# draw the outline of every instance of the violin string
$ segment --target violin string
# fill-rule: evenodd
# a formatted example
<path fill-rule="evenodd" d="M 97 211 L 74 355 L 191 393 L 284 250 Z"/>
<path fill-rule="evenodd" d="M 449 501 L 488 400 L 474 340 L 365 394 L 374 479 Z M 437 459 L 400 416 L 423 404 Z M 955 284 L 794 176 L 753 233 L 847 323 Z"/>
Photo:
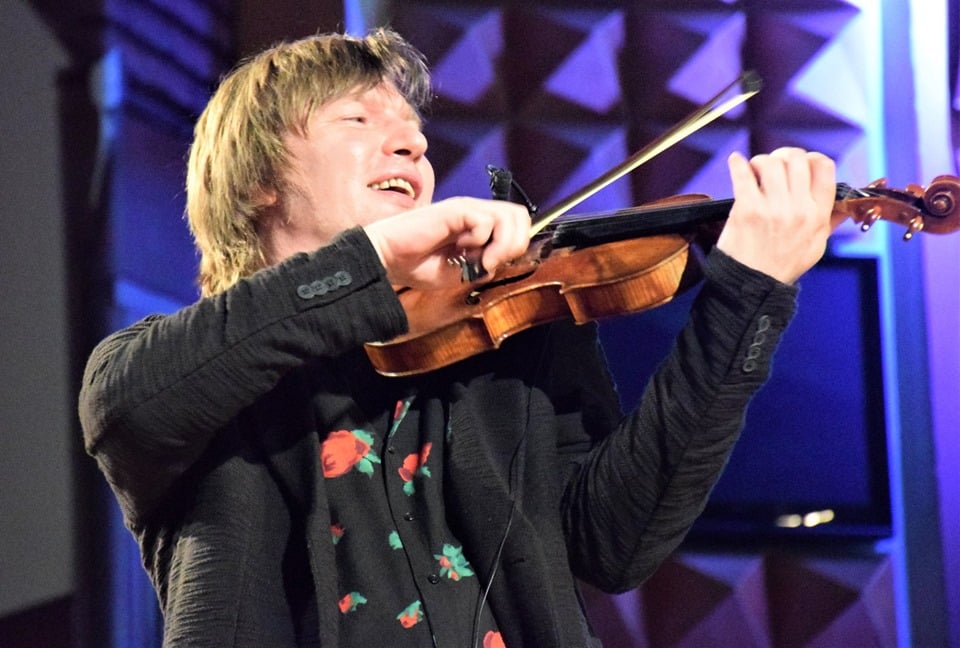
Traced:
<path fill-rule="evenodd" d="M 731 110 L 759 92 L 761 85 L 760 77 L 752 71 L 748 71 L 664 134 L 637 152 L 584 187 L 563 199 L 554 206 L 542 213 L 530 230 L 531 238 L 540 232 L 558 217 L 621 177 L 648 161 Z M 743 86 L 742 92 L 728 99 L 723 99 L 737 86 Z"/>

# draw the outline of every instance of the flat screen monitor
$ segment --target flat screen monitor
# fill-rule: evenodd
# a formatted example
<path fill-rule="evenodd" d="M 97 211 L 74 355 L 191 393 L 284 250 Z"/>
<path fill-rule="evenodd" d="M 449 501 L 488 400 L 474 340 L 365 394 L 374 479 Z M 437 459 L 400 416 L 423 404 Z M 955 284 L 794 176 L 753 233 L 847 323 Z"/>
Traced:
<path fill-rule="evenodd" d="M 884 538 L 891 534 L 891 521 L 877 258 L 825 258 L 802 278 L 798 313 L 783 337 L 774 358 L 772 376 L 750 404 L 742 436 L 691 535 L 692 541 L 808 538 L 862 541 Z M 663 358 L 686 319 L 695 290 L 660 308 L 600 323 L 601 340 L 625 407 L 636 404 L 650 374 Z"/>

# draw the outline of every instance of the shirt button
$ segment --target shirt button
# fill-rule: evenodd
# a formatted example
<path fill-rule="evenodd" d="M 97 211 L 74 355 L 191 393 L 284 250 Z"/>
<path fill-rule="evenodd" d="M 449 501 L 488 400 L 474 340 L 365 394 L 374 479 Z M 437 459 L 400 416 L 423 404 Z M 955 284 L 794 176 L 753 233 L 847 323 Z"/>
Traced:
<path fill-rule="evenodd" d="M 390 454 L 395 454 L 396 450 L 396 448 L 395 447 L 391 445 L 392 446 L 388 446 L 387 451 Z"/>
<path fill-rule="evenodd" d="M 427 578 L 430 583 L 435 585 L 439 583 L 440 579 L 438 575 L 436 574 L 430 574 Z"/>
<path fill-rule="evenodd" d="M 404 514 L 403 518 L 407 521 L 411 521 L 415 520 L 415 516 L 413 512 L 408 512 Z"/>

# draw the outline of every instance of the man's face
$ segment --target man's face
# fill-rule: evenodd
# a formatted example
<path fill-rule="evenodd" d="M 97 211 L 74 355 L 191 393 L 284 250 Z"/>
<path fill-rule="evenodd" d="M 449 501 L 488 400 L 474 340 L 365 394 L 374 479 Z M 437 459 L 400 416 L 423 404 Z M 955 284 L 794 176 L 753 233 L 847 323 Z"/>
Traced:
<path fill-rule="evenodd" d="M 276 262 L 298 251 L 311 251 L 327 243 L 338 233 L 353 226 L 364 225 L 431 202 L 435 185 L 434 170 L 425 155 L 427 143 L 416 113 L 393 85 L 385 83 L 368 90 L 358 90 L 322 105 L 310 116 L 305 135 L 292 133 L 284 137 L 291 163 L 284 192 L 279 198 L 280 218 L 269 219 L 264 233 L 271 262 Z"/>

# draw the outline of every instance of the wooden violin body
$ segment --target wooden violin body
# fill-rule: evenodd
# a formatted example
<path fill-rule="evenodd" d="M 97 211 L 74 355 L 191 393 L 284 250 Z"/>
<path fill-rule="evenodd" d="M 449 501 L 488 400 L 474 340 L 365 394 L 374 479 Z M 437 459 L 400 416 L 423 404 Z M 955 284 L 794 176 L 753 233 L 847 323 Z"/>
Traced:
<path fill-rule="evenodd" d="M 733 201 L 712 201 L 704 195 L 671 197 L 640 209 L 625 210 L 608 215 L 560 221 L 533 239 L 526 255 L 499 270 L 495 278 L 443 291 L 400 290 L 397 294 L 408 316 L 409 332 L 390 341 L 366 344 L 367 354 L 378 373 L 394 377 L 431 371 L 498 347 L 505 339 L 521 331 L 553 321 L 570 318 L 579 323 L 645 310 L 665 304 L 698 280 L 701 251 L 712 246 Z M 855 220 L 865 231 L 878 220 L 897 222 L 907 227 L 906 240 L 920 231 L 947 233 L 960 228 L 960 178 L 939 175 L 926 189 L 912 184 L 905 190 L 888 189 L 882 179 L 861 190 L 839 184 L 834 212 Z"/>
<path fill-rule="evenodd" d="M 691 247 L 684 237 L 665 235 L 603 244 L 609 254 L 586 254 L 581 250 L 562 248 L 551 255 L 546 263 L 526 258 L 512 265 L 498 277 L 494 285 L 429 292 L 407 291 L 398 294 L 408 316 L 409 332 L 388 342 L 367 344 L 366 350 L 377 371 L 386 375 L 407 375 L 442 367 L 484 351 L 495 349 L 508 337 L 526 329 L 560 319 L 572 318 L 579 323 L 655 307 L 668 301 L 681 291 L 685 275 L 689 274 Z"/>

